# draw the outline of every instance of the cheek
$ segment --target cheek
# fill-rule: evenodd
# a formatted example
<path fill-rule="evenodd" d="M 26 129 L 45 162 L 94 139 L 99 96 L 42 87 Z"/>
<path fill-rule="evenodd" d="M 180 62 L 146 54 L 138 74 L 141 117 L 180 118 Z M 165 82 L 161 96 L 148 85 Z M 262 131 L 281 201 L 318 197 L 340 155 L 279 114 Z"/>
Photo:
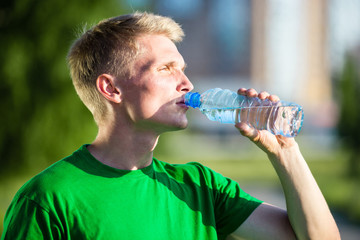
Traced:
<path fill-rule="evenodd" d="M 146 119 L 152 117 L 159 109 L 161 106 L 161 105 L 157 99 L 153 97 L 147 97 L 149 98 L 144 97 L 142 102 L 141 102 L 139 107 L 140 107 L 144 119 Z"/>
<path fill-rule="evenodd" d="M 142 96 L 139 96 L 135 99 L 127 104 L 126 105 L 127 111 L 131 119 L 136 122 L 137 121 L 145 119 L 148 119 L 155 115 L 161 107 L 162 106 L 161 101 L 158 100 L 160 99 L 155 97 L 157 96 L 144 95 L 140 95 Z"/>
<path fill-rule="evenodd" d="M 147 76 L 140 79 L 135 80 L 126 86 L 124 90 L 124 102 L 126 106 L 127 111 L 133 121 L 150 118 L 160 111 L 162 106 L 166 105 L 170 101 L 173 87 L 170 80 L 159 77 L 156 78 Z"/>

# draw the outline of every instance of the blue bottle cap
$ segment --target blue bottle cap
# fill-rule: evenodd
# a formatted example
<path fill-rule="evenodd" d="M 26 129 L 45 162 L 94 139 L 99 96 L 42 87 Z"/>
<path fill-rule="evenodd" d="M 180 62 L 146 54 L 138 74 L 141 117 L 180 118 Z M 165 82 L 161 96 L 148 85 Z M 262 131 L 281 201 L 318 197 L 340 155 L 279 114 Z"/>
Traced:
<path fill-rule="evenodd" d="M 200 107 L 201 103 L 200 98 L 200 94 L 197 92 L 191 93 L 193 92 L 189 92 L 185 94 L 184 100 L 186 105 L 191 107 L 196 108 Z"/>

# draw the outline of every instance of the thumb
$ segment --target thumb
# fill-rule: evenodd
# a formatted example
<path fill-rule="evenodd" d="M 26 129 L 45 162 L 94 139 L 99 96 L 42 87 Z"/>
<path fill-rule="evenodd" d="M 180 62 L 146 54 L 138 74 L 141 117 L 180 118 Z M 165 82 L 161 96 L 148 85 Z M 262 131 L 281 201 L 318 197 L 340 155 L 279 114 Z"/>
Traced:
<path fill-rule="evenodd" d="M 259 137 L 259 133 L 257 129 L 250 127 L 248 124 L 240 122 L 238 123 L 236 123 L 235 126 L 243 136 L 244 136 L 255 142 L 257 141 Z"/>

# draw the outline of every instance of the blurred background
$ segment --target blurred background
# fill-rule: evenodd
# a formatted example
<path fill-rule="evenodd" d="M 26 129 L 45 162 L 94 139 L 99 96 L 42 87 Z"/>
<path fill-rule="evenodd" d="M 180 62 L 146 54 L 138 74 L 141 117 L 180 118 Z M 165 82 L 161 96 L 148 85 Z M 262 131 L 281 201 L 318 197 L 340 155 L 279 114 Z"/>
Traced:
<path fill-rule="evenodd" d="M 91 143 L 96 134 L 96 127 L 91 115 L 78 98 L 73 88 L 66 63 L 67 51 L 77 35 L 86 25 L 90 26 L 105 18 L 137 11 L 148 11 L 172 17 L 184 27 L 186 37 L 178 47 L 188 65 L 187 74 L 199 93 L 214 87 L 228 88 L 235 91 L 240 87 L 252 88 L 278 95 L 281 99 L 298 103 L 304 107 L 305 115 L 303 130 L 297 138 L 304 155 L 338 222 L 343 239 L 358 239 L 360 232 L 360 117 L 360 105 L 357 98 L 360 94 L 360 0 L 104 0 L 100 1 L 90 0 L 2 0 L 0 4 L 0 107 L 3 111 L 0 121 L 0 234 L 6 209 L 18 188 L 34 175 L 58 160 L 70 154 L 84 143 Z M 211 122 L 198 111 L 189 109 L 188 114 L 190 125 L 185 131 L 165 134 L 161 137 L 154 156 L 161 160 L 178 163 L 198 161 L 240 182 L 244 189 L 259 198 L 284 206 L 281 189 L 275 173 L 265 155 L 242 137 L 233 126 Z"/>

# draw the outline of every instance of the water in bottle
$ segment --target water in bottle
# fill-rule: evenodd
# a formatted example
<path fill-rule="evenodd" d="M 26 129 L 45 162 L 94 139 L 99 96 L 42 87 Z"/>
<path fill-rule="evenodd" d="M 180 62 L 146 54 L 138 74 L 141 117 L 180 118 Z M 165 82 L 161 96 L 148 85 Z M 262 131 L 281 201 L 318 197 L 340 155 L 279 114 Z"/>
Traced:
<path fill-rule="evenodd" d="M 304 115 L 302 107 L 294 103 L 284 101 L 272 102 L 268 99 L 262 100 L 256 97 L 252 98 L 241 95 L 226 89 L 215 88 L 207 91 L 202 94 L 190 92 L 185 95 L 185 104 L 194 108 L 199 108 L 201 112 L 213 121 L 218 121 L 222 123 L 230 123 L 234 124 L 238 122 L 244 122 L 259 130 L 267 130 L 276 135 L 282 135 L 288 137 L 295 137 L 301 130 Z"/>

